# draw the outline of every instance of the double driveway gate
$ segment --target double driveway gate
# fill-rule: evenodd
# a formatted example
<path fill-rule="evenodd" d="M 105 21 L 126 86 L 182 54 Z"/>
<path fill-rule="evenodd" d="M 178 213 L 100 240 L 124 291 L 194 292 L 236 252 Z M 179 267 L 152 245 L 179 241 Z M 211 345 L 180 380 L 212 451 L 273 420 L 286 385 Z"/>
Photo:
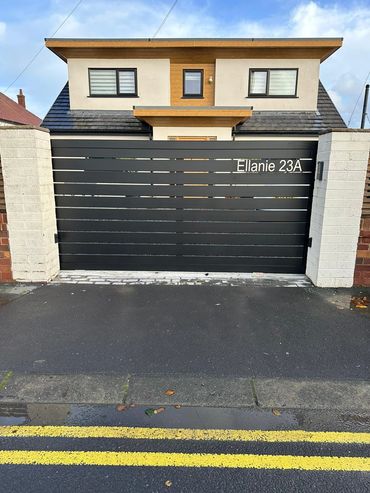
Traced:
<path fill-rule="evenodd" d="M 317 143 L 307 141 L 201 142 L 91 140 L 53 139 L 52 144 L 55 189 L 61 265 L 62 269 L 164 270 L 303 273 L 305 265 Z"/>

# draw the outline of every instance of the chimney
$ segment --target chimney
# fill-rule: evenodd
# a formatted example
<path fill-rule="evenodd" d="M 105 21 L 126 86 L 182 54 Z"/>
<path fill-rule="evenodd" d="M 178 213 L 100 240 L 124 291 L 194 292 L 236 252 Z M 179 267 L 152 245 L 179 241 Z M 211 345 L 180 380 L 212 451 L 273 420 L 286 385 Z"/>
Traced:
<path fill-rule="evenodd" d="M 24 107 L 25 108 L 26 108 L 25 97 L 23 93 L 22 89 L 20 89 L 19 92 L 18 96 L 17 94 L 18 104 Z"/>

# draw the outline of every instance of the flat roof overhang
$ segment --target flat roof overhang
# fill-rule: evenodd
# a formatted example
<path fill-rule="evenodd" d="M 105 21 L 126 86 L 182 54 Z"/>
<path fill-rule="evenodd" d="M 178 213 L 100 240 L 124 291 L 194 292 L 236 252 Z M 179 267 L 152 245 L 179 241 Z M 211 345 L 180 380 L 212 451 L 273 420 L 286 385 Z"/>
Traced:
<path fill-rule="evenodd" d="M 179 106 L 134 106 L 133 111 L 134 116 L 152 126 L 185 126 L 198 127 L 202 126 L 219 127 L 233 127 L 245 121 L 252 116 L 252 107 L 203 107 L 191 106 L 187 107 Z"/>
<path fill-rule="evenodd" d="M 52 51 L 65 61 L 70 57 L 90 56 L 94 54 L 98 57 L 101 50 L 109 51 L 109 58 L 118 58 L 122 50 L 127 56 L 127 50 L 139 50 L 143 53 L 149 50 L 150 56 L 154 55 L 153 51 L 159 53 L 164 50 L 187 50 L 192 49 L 207 50 L 215 56 L 224 56 L 227 49 L 233 55 L 229 58 L 240 58 L 252 56 L 266 58 L 279 50 L 282 57 L 299 58 L 304 53 L 306 58 L 319 58 L 322 62 L 342 46 L 343 38 L 197 38 L 141 39 L 95 39 L 88 38 L 84 39 L 78 38 L 45 38 L 45 45 Z"/>

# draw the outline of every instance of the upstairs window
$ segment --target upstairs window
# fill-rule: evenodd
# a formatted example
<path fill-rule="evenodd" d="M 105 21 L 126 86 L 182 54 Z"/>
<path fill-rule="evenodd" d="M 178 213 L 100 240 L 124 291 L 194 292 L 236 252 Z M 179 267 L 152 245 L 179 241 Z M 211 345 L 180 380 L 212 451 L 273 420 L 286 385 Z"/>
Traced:
<path fill-rule="evenodd" d="M 183 72 L 183 97 L 188 98 L 203 98 L 203 70 L 195 69 L 185 69 Z"/>
<path fill-rule="evenodd" d="M 137 73 L 136 69 L 89 69 L 90 96 L 111 97 L 137 97 Z"/>
<path fill-rule="evenodd" d="M 251 69 L 249 76 L 249 97 L 296 97 L 298 69 Z"/>

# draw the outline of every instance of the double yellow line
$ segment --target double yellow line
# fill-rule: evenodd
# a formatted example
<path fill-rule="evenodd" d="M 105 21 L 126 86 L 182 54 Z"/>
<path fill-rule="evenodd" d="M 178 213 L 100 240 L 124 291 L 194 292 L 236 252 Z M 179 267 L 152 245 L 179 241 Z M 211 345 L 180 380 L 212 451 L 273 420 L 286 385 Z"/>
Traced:
<path fill-rule="evenodd" d="M 301 456 L 287 455 L 231 454 L 187 453 L 147 452 L 77 451 L 0 450 L 0 464 L 75 465 L 161 467 L 236 468 L 312 470 L 325 471 L 370 471 L 370 458 L 366 457 Z M 178 428 L 108 427 L 30 426 L 0 427 L 0 437 L 24 437 L 75 438 L 82 439 L 103 438 L 157 440 L 233 441 L 242 442 L 267 442 L 271 443 L 288 442 L 300 442 L 334 444 L 370 444 L 370 433 L 330 432 L 312 432 L 300 430 L 275 431 L 255 430 L 188 429 Z"/>

